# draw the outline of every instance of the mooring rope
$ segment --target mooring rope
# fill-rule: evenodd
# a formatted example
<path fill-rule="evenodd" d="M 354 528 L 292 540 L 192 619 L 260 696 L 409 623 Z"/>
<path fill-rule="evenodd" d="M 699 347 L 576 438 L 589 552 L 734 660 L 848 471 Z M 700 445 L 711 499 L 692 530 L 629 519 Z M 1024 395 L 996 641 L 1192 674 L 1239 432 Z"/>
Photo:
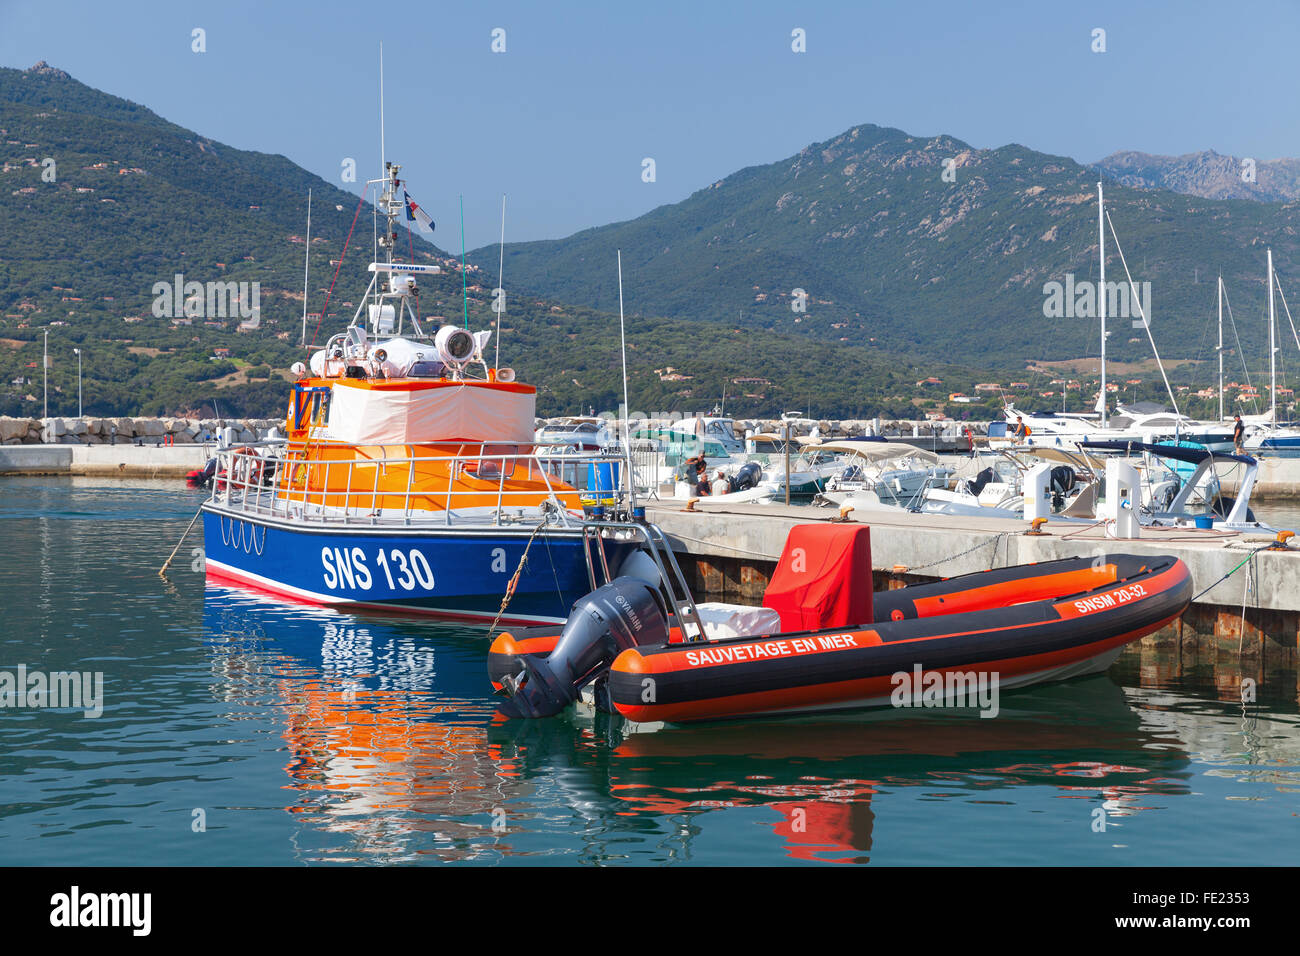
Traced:
<path fill-rule="evenodd" d="M 964 551 L 924 565 L 909 567 L 902 573 L 912 573 L 931 568 L 962 557 L 989 546 L 991 542 L 983 541 Z M 1008 539 L 1019 532 L 1000 532 L 996 535 L 991 543 L 993 548 L 990 560 L 989 570 L 993 570 L 993 564 L 997 558 L 1002 539 Z"/>
<path fill-rule="evenodd" d="M 546 515 L 542 520 L 533 530 L 529 537 L 517 568 L 509 581 L 500 607 L 489 629 L 489 636 L 495 630 L 501 618 L 505 612 L 516 590 L 532 544 L 540 532 L 548 525 L 550 516 Z"/>
<path fill-rule="evenodd" d="M 1194 603 L 1215 587 L 1227 579 L 1233 574 L 1249 562 L 1252 562 L 1256 555 L 1261 552 L 1273 548 L 1273 544 L 1269 544 L 1257 548 L 1250 551 L 1244 559 L 1233 568 L 1192 598 L 1192 603 Z"/>
<path fill-rule="evenodd" d="M 191 520 L 185 531 L 170 555 L 158 572 L 160 576 L 164 577 L 169 566 L 179 550 L 185 539 L 202 513 L 202 505 Z"/>

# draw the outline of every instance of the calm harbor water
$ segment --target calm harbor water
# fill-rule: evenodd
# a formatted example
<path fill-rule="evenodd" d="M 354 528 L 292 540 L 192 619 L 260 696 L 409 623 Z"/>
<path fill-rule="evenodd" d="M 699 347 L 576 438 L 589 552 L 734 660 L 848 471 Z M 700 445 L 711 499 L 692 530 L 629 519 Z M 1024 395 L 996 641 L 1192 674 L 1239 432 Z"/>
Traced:
<path fill-rule="evenodd" d="M 5 597 L 0 626 L 0 670 L 103 672 L 103 710 L 0 709 L 0 862 L 11 864 L 287 865 L 341 863 L 604 864 L 1293 864 L 1300 839 L 1300 729 L 1295 688 L 1264 688 L 1258 704 L 1219 700 L 1213 686 L 1186 686 L 1126 657 L 1106 676 L 1003 696 L 994 720 L 957 712 L 881 713 L 708 725 L 630 734 L 610 718 L 577 715 L 532 723 L 494 721 L 482 630 L 401 619 L 344 615 L 274 602 L 206 584 L 189 548 L 201 544 L 197 526 L 166 582 L 156 573 L 202 499 L 176 483 L 0 478 L 0 579 Z"/>

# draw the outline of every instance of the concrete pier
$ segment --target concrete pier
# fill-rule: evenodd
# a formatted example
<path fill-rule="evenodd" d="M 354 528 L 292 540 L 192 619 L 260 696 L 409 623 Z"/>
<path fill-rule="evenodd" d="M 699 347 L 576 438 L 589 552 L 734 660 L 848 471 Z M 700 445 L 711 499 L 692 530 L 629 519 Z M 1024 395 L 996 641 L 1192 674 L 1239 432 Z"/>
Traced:
<path fill-rule="evenodd" d="M 212 446 L 195 444 L 170 446 L 110 445 L 51 445 L 18 445 L 0 446 L 0 475 L 36 475 L 147 478 L 183 477 L 191 470 L 202 467 L 212 455 Z"/>
<path fill-rule="evenodd" d="M 1101 527 L 1049 524 L 1042 535 L 1026 536 L 1027 523 L 1005 519 L 872 512 L 851 513 L 851 520 L 871 526 L 873 574 L 877 590 L 1011 565 L 1108 552 L 1176 555 L 1190 567 L 1197 600 L 1177 624 L 1143 640 L 1142 648 L 1162 648 L 1177 668 L 1210 669 L 1229 683 L 1244 676 L 1288 682 L 1294 695 L 1300 661 L 1300 548 L 1251 552 L 1274 541 L 1272 535 L 1174 529 L 1144 529 L 1139 540 L 1118 540 L 1106 537 Z M 712 506 L 704 499 L 689 513 L 681 500 L 647 501 L 647 516 L 668 534 L 694 590 L 713 599 L 757 604 L 780 555 L 791 525 L 813 521 L 829 521 L 839 513 L 833 508 L 738 505 Z"/>

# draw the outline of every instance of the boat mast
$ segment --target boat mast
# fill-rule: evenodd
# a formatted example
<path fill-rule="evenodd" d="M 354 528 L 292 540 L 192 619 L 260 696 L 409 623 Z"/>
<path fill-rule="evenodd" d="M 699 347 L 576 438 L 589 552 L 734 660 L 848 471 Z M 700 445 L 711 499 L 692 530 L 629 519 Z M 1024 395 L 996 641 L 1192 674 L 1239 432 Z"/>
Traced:
<path fill-rule="evenodd" d="M 1268 268 L 1269 324 L 1270 374 L 1271 407 L 1270 418 L 1271 424 L 1275 427 L 1277 423 L 1276 408 L 1276 354 L 1275 337 L 1274 286 L 1273 269 L 1271 249 L 1269 247 L 1267 256 Z"/>
<path fill-rule="evenodd" d="M 1222 321 L 1223 285 L 1221 273 L 1218 278 L 1218 382 L 1219 414 L 1219 421 L 1225 420 L 1224 409 L 1223 354 L 1223 334 Z"/>
<path fill-rule="evenodd" d="M 306 348 L 306 341 L 305 337 L 307 320 L 310 250 L 311 236 L 310 232 L 311 222 L 311 205 L 312 193 L 309 187 L 307 219 L 306 247 L 304 273 L 304 293 L 302 323 L 302 346 Z"/>
<path fill-rule="evenodd" d="M 406 313 L 410 311 L 413 333 L 418 337 L 424 338 L 417 311 L 410 303 L 411 290 L 409 283 L 398 286 L 394 279 L 394 253 L 398 236 L 396 219 L 406 205 L 396 197 L 396 191 L 400 184 L 401 164 L 390 164 L 386 159 L 383 49 L 381 40 L 379 79 L 381 178 L 367 183 L 367 189 L 372 185 L 384 184 L 375 201 L 375 218 L 377 226 L 377 214 L 382 208 L 385 218 L 385 233 L 377 238 L 378 245 L 384 249 L 387 268 L 378 268 L 379 262 L 372 264 L 374 274 L 368 294 L 378 317 L 372 316 L 371 321 L 377 335 L 386 298 L 397 296 L 398 301 L 394 309 L 395 326 L 391 334 L 403 336 Z M 356 313 L 359 318 L 366 307 L 364 301 Z M 414 270 L 421 268 L 409 263 L 405 268 Z"/>
<path fill-rule="evenodd" d="M 381 175 L 385 184 L 381 199 L 386 219 L 385 235 L 380 240 L 380 245 L 385 248 L 387 263 L 390 267 L 383 277 L 375 275 L 374 302 L 382 315 L 384 300 L 381 293 L 392 290 L 392 280 L 393 248 L 395 240 L 394 218 L 392 204 L 394 197 L 394 182 L 397 170 L 391 169 L 386 159 L 385 108 L 383 52 L 382 39 L 379 44 L 379 101 L 381 136 Z M 396 331 L 401 335 L 404 310 L 399 303 Z"/>
<path fill-rule="evenodd" d="M 635 487 L 635 476 L 632 470 L 632 462 L 630 448 L 630 407 L 628 403 L 628 395 L 623 290 L 621 267 L 621 248 L 617 252 L 620 323 L 620 338 L 622 361 L 624 437 L 623 448 L 629 495 L 629 510 L 636 508 Z"/>
<path fill-rule="evenodd" d="M 502 328 L 505 316 L 505 297 L 503 277 L 504 253 L 504 240 L 506 205 L 506 195 L 502 194 L 502 203 L 501 236 L 500 246 L 498 287 L 500 291 L 500 297 L 501 308 L 497 318 L 496 327 L 496 344 L 495 369 L 500 370 L 499 357 Z"/>
<path fill-rule="evenodd" d="M 1099 206 L 1098 218 L 1099 228 L 1099 278 L 1097 290 L 1097 297 L 1100 320 L 1100 407 L 1102 428 L 1108 427 L 1106 403 L 1106 305 L 1105 270 L 1104 214 L 1103 183 L 1099 181 L 1097 185 Z"/>

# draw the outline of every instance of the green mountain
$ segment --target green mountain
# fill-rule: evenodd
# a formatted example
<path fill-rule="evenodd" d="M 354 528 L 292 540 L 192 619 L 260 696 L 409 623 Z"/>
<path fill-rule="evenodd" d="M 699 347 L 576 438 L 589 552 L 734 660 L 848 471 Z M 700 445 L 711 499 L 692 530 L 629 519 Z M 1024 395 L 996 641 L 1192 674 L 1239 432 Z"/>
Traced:
<path fill-rule="evenodd" d="M 306 193 L 313 190 L 310 312 L 320 312 L 358 209 L 358 199 L 278 156 L 235 149 L 168 122 L 144 107 L 95 90 L 42 63 L 26 71 L 0 69 L 0 415 L 40 415 L 43 405 L 41 359 L 44 334 L 50 333 L 50 414 L 74 414 L 77 409 L 77 347 L 83 350 L 85 411 L 96 415 L 177 413 L 278 414 L 286 403 L 285 370 L 300 358 Z M 735 330 L 695 318 L 644 318 L 655 311 L 642 307 L 629 344 L 631 402 L 642 412 L 707 409 L 726 392 L 728 412 L 765 415 L 810 405 L 815 415 L 915 415 L 915 381 L 935 374 L 945 381 L 933 391 L 968 391 L 980 373 L 780 331 Z M 621 395 L 617 316 L 555 298 L 518 295 L 509 291 L 502 359 L 540 389 L 539 413 L 614 409 Z M 489 306 L 496 268 L 469 267 L 465 306 L 458 260 L 417 237 L 398 239 L 417 260 L 443 264 L 443 274 L 421 283 L 424 315 L 487 328 L 495 317 Z M 260 284 L 260 326 L 241 331 L 239 316 L 156 315 L 157 285 L 171 286 L 179 274 L 183 282 Z M 369 278 L 372 209 L 362 208 L 319 335 L 307 328 L 318 344 L 349 321 Z M 599 247 L 599 282 L 611 286 L 613 245 Z M 629 287 L 629 302 L 645 303 L 642 289 Z M 428 194 L 433 184 L 414 184 L 415 195 Z"/>
<path fill-rule="evenodd" d="M 1026 360 L 1061 360 L 1098 354 L 1097 319 L 1046 317 L 1044 285 L 1071 274 L 1080 282 L 1097 275 L 1097 173 L 1071 160 L 1015 145 L 981 151 L 948 136 L 925 138 L 866 124 L 775 163 L 745 169 L 631 221 L 590 229 L 561 240 L 507 244 L 505 274 L 533 292 L 606 310 L 617 304 L 609 251 L 619 247 L 637 312 L 806 334 L 825 341 L 866 344 L 918 358 L 1023 368 Z M 1151 328 L 1164 357 L 1211 358 L 1206 335 L 1215 307 L 1215 275 L 1222 270 L 1252 368 L 1266 365 L 1263 330 L 1265 247 L 1271 244 L 1284 287 L 1300 298 L 1300 206 L 1233 200 L 1216 201 L 1113 184 L 1106 190 L 1107 204 L 1135 283 L 1151 282 Z M 1144 332 L 1127 321 L 1111 321 L 1108 353 L 1117 359 L 1146 360 L 1152 354 Z M 1124 280 L 1123 265 L 1108 235 L 1107 280 Z M 496 264 L 497 249 L 490 246 L 472 254 L 469 261 Z M 806 313 L 792 312 L 796 288 L 808 294 Z"/>

